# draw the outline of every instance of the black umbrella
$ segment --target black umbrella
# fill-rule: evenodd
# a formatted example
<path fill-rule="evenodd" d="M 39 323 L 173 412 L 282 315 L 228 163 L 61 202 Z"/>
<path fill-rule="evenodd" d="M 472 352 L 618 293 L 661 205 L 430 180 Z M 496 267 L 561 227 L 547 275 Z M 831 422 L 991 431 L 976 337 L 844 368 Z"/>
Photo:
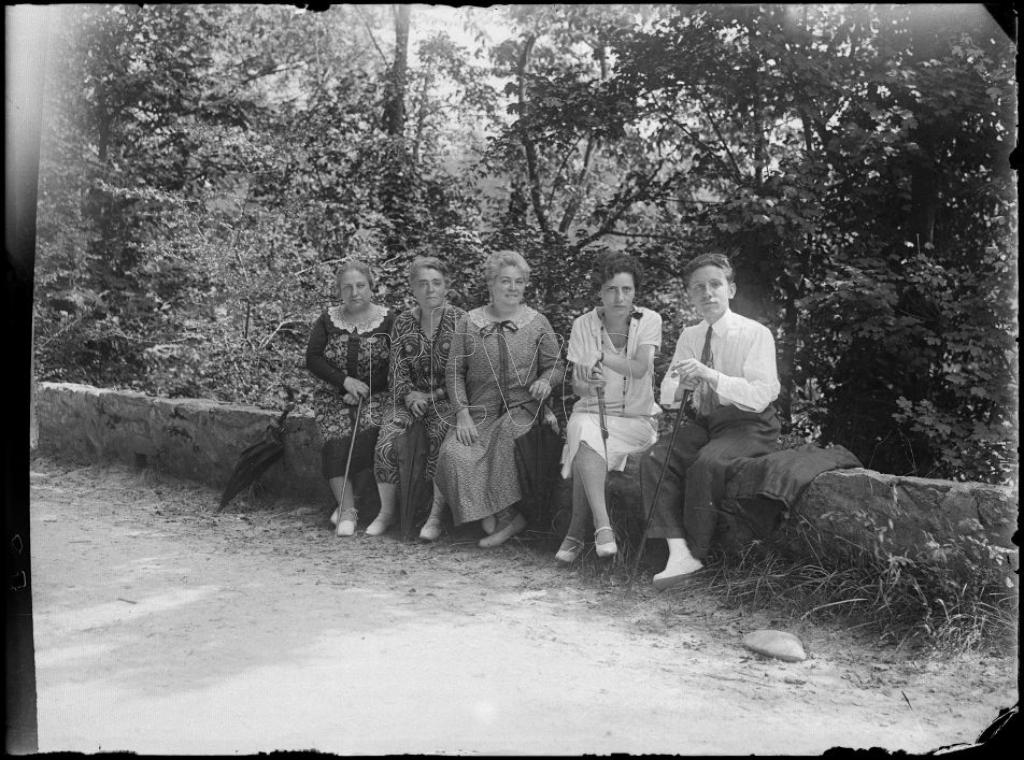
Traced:
<path fill-rule="evenodd" d="M 550 503 L 555 494 L 560 466 L 560 457 L 563 445 L 562 438 L 544 421 L 543 406 L 538 411 L 537 418 L 529 431 L 515 440 L 514 455 L 522 493 L 521 510 L 530 522 L 537 523 L 543 520 L 546 524 L 550 522 Z"/>
<path fill-rule="evenodd" d="M 225 488 L 217 512 L 224 508 L 238 493 L 253 483 L 272 465 L 282 457 L 284 452 L 283 433 L 283 424 L 294 405 L 289 405 L 275 422 L 268 425 L 261 440 L 245 449 L 242 453 L 232 475 Z"/>
<path fill-rule="evenodd" d="M 429 443 L 425 424 L 422 419 L 416 419 L 395 441 L 395 450 L 399 476 L 400 528 L 403 540 L 410 541 L 417 515 L 425 510 L 432 498 L 432 484 L 427 475 L 427 461 L 429 449 Z"/>

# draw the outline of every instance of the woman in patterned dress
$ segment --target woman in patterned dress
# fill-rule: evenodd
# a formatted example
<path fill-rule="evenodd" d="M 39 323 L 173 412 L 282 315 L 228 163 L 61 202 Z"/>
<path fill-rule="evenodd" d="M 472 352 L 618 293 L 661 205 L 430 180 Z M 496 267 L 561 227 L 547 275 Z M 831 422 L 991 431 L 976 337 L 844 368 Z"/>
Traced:
<path fill-rule="evenodd" d="M 485 275 L 490 293 L 490 304 L 471 310 L 457 321 L 446 372 L 448 395 L 456 417 L 456 427 L 448 433 L 441 446 L 435 478 L 435 500 L 422 537 L 429 540 L 438 536 L 443 502 L 450 505 L 455 525 L 482 519 L 487 536 L 480 541 L 481 548 L 495 547 L 526 528 L 526 518 L 512 506 L 522 498 L 514 452 L 516 438 L 530 431 L 544 401 L 562 377 L 559 343 L 546 317 L 522 302 L 530 270 L 522 255 L 513 251 L 498 251 L 485 262 Z"/>
<path fill-rule="evenodd" d="M 325 310 L 312 327 L 306 353 L 306 368 L 323 382 L 316 385 L 312 395 L 312 404 L 323 444 L 322 455 L 322 471 L 338 503 L 331 520 L 338 536 L 350 536 L 354 534 L 358 516 L 351 483 L 346 483 L 346 466 L 356 414 L 362 402 L 356 439 L 353 445 L 348 478 L 372 466 L 373 452 L 380 424 L 392 398 L 387 390 L 390 338 L 393 316 L 388 308 L 372 302 L 373 274 L 364 262 L 351 260 L 340 266 L 336 276 L 337 295 L 341 304 Z"/>
<path fill-rule="evenodd" d="M 453 420 L 445 386 L 445 371 L 457 319 L 465 314 L 464 310 L 447 303 L 448 273 L 446 265 L 435 257 L 416 257 L 409 266 L 409 280 L 417 306 L 396 316 L 391 333 L 391 405 L 382 424 L 375 451 L 374 472 L 381 501 L 381 513 L 366 530 L 366 535 L 374 536 L 383 533 L 394 522 L 396 514 L 396 486 L 400 480 L 394 447 L 395 440 L 418 418 L 424 421 L 428 438 L 427 477 L 433 478 L 440 445 Z"/>
<path fill-rule="evenodd" d="M 591 276 L 602 304 L 574 319 L 566 358 L 573 364 L 573 387 L 579 397 L 567 424 L 561 476 L 573 479 L 573 513 L 569 529 L 555 557 L 568 564 L 580 554 L 592 520 L 596 552 L 599 557 L 609 557 L 617 553 L 617 546 L 606 508 L 605 485 L 607 471 L 624 469 L 627 455 L 650 448 L 657 440 L 656 416 L 662 412 L 653 395 L 653 359 L 662 342 L 662 316 L 650 309 L 634 307 L 633 300 L 641 278 L 640 266 L 630 255 L 612 252 L 599 258 Z M 602 434 L 599 392 L 603 392 L 606 440 Z"/>

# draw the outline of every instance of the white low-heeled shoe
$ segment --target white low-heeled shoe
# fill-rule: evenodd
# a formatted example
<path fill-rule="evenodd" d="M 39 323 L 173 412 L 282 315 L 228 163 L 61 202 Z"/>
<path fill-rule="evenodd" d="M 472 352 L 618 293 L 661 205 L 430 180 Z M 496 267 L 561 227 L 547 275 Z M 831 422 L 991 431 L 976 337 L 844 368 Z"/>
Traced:
<path fill-rule="evenodd" d="M 335 522 L 333 514 L 332 521 L 336 526 L 336 535 L 340 537 L 346 537 L 354 535 L 358 518 L 358 514 L 355 509 L 349 510 L 343 510 L 339 507 L 335 512 L 339 521 Z"/>
<path fill-rule="evenodd" d="M 365 529 L 365 535 L 370 536 L 377 536 L 386 532 L 393 522 L 393 516 L 384 516 L 378 515 L 370 525 Z"/>
<path fill-rule="evenodd" d="M 436 541 L 440 537 L 442 529 L 442 522 L 440 517 L 430 516 L 422 527 L 419 536 L 420 540 L 430 542 Z"/>
<path fill-rule="evenodd" d="M 338 524 L 336 530 L 336 535 L 340 537 L 349 537 L 355 535 L 356 523 L 354 520 L 341 520 Z"/>
<path fill-rule="evenodd" d="M 505 521 L 499 519 L 497 525 L 495 532 L 478 541 L 478 546 L 482 548 L 492 548 L 501 545 L 513 536 L 523 531 L 527 526 L 527 521 L 525 517 L 517 511 L 512 518 Z"/>
<path fill-rule="evenodd" d="M 556 560 L 566 564 L 570 564 L 576 560 L 584 547 L 584 542 L 578 539 L 566 535 L 555 555 Z"/>
<path fill-rule="evenodd" d="M 597 529 L 595 532 L 595 548 L 597 556 L 601 558 L 606 558 L 614 556 L 617 552 L 617 546 L 613 529 L 609 526 L 605 526 Z M 597 542 L 598 535 L 606 531 L 611 533 L 611 540 L 601 543 Z"/>

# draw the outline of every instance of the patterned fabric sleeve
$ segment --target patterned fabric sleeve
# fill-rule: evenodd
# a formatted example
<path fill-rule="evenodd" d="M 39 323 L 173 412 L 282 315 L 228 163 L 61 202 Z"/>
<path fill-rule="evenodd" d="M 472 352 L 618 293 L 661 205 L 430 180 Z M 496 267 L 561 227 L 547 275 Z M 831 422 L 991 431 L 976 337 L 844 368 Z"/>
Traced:
<path fill-rule="evenodd" d="M 391 378 L 390 368 L 391 334 L 394 322 L 394 312 L 389 308 L 380 325 L 373 331 L 369 337 L 373 342 L 380 342 L 382 346 L 369 349 L 369 354 L 371 365 L 371 380 L 370 384 L 372 393 L 378 393 L 388 389 Z"/>
<path fill-rule="evenodd" d="M 390 360 L 392 377 L 391 382 L 396 403 L 404 405 L 407 394 L 414 388 L 410 370 L 410 360 L 402 355 L 404 344 L 402 339 L 404 334 L 412 328 L 411 320 L 404 314 L 395 319 L 394 325 L 391 331 L 391 345 Z"/>
<path fill-rule="evenodd" d="M 469 401 L 466 389 L 465 378 L 469 353 L 469 338 L 468 334 L 472 327 L 468 315 L 464 314 L 457 321 L 453 332 L 450 352 L 446 366 L 446 389 L 453 413 L 457 413 L 468 407 Z"/>
<path fill-rule="evenodd" d="M 343 383 L 347 376 L 346 372 L 325 357 L 324 351 L 328 341 L 328 317 L 325 312 L 313 323 L 306 351 L 306 367 L 312 374 L 339 389 L 344 390 Z"/>

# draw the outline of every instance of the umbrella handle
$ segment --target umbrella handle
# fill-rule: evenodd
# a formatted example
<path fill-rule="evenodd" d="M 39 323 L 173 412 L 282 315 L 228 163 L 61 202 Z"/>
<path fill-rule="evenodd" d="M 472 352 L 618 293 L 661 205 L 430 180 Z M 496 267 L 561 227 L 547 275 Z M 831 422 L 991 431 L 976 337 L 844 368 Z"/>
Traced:
<path fill-rule="evenodd" d="M 282 426 L 285 420 L 292 410 L 294 409 L 295 405 L 294 403 L 289 403 L 274 424 L 278 429 Z"/>

